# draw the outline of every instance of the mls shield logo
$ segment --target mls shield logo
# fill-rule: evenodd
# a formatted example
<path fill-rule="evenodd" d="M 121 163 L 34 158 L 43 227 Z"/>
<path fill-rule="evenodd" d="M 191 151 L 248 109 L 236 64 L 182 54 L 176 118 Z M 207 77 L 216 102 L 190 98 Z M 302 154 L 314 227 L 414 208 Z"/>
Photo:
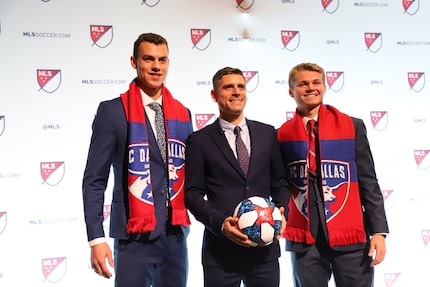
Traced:
<path fill-rule="evenodd" d="M 288 121 L 294 118 L 295 114 L 295 112 L 293 111 L 287 111 L 286 114 L 286 121 Z"/>
<path fill-rule="evenodd" d="M 283 49 L 285 49 L 291 52 L 295 50 L 299 47 L 300 43 L 300 32 L 298 31 L 294 31 L 282 30 L 281 33 L 281 38 L 283 46 Z"/>
<path fill-rule="evenodd" d="M 152 8 L 153 7 L 154 7 L 159 4 L 160 0 L 142 0 L 142 1 L 141 5 L 145 5 Z"/>
<path fill-rule="evenodd" d="M 340 91 L 343 87 L 344 83 L 344 72 L 338 71 L 327 71 L 326 74 L 326 79 L 329 89 L 335 92 L 336 92 Z"/>
<path fill-rule="evenodd" d="M 113 26 L 109 25 L 90 25 L 90 32 L 91 38 L 93 42 L 92 46 L 96 45 L 97 46 L 101 48 L 105 48 L 105 47 L 109 46 L 113 39 Z"/>
<path fill-rule="evenodd" d="M 417 165 L 417 167 L 423 170 L 425 170 L 429 168 L 430 166 L 430 156 L 426 156 L 429 154 L 430 150 L 414 150 L 414 153 L 415 161 Z"/>
<path fill-rule="evenodd" d="M 244 10 L 248 10 L 249 9 L 253 6 L 254 2 L 254 0 L 236 0 L 236 4 L 237 4 L 236 8 L 240 8 Z"/>
<path fill-rule="evenodd" d="M 408 72 L 407 74 L 409 86 L 410 86 L 410 90 L 412 90 L 416 92 L 421 92 L 425 85 L 425 73 L 423 72 Z"/>
<path fill-rule="evenodd" d="M 211 30 L 209 29 L 191 29 L 191 39 L 193 44 L 193 48 L 195 48 L 201 51 L 202 51 L 208 48 L 211 42 Z"/>
<path fill-rule="evenodd" d="M 2 135 L 5 129 L 5 117 L 4 115 L 0 115 L 0 136 Z"/>
<path fill-rule="evenodd" d="M 56 283 L 60 281 L 64 276 L 66 272 L 67 268 L 67 261 L 66 257 L 58 257 L 56 258 L 48 258 L 42 259 L 42 272 L 44 277 L 44 281 L 47 281 L 51 283 Z"/>
<path fill-rule="evenodd" d="M 411 15 L 415 15 L 418 11 L 420 6 L 420 4 L 419 0 L 402 0 L 403 7 L 404 9 L 404 13 Z"/>
<path fill-rule="evenodd" d="M 48 185 L 53 186 L 57 185 L 63 179 L 65 172 L 65 165 L 64 161 L 62 162 L 41 162 L 40 165 L 40 171 L 43 181 L 42 185 L 44 182 Z"/>
<path fill-rule="evenodd" d="M 385 209 L 391 209 L 394 205 L 394 190 L 383 190 L 381 191 L 383 196 Z"/>
<path fill-rule="evenodd" d="M 42 90 L 48 93 L 52 93 L 54 92 L 60 87 L 61 83 L 61 70 L 41 69 L 37 69 L 37 79 L 39 86 L 39 91 Z"/>
<path fill-rule="evenodd" d="M 111 205 L 104 205 L 103 208 L 103 226 L 108 229 L 110 226 L 110 219 L 111 209 Z"/>
<path fill-rule="evenodd" d="M 364 35 L 365 44 L 367 48 L 367 50 L 373 53 L 376 53 L 381 49 L 382 45 L 382 33 L 369 32 L 365 32 Z"/>
<path fill-rule="evenodd" d="M 259 75 L 258 71 L 243 71 L 243 73 L 245 80 L 246 84 L 246 88 L 247 92 L 251 92 L 255 91 L 258 86 L 259 82 Z"/>
<path fill-rule="evenodd" d="M 373 128 L 378 131 L 382 131 L 387 127 L 388 123 L 388 112 L 386 111 L 371 111 L 370 113 L 370 117 Z"/>
<path fill-rule="evenodd" d="M 6 227 L 7 223 L 7 212 L 3 211 L 0 211 L 0 235 L 2 234 Z"/>
<path fill-rule="evenodd" d="M 321 1 L 323 8 L 323 13 L 324 11 L 330 14 L 333 14 L 338 9 L 339 5 L 339 0 L 321 0 Z"/>
<path fill-rule="evenodd" d="M 198 130 L 199 130 L 211 123 L 213 123 L 215 118 L 215 114 L 196 114 L 195 117 L 195 123 Z"/>
<path fill-rule="evenodd" d="M 425 246 L 427 246 L 427 245 L 430 241 L 430 230 L 422 230 L 422 239 L 423 241 Z"/>
<path fill-rule="evenodd" d="M 384 279 L 386 287 L 391 287 L 399 277 L 402 274 L 398 272 L 396 273 L 385 273 L 384 275 Z"/>

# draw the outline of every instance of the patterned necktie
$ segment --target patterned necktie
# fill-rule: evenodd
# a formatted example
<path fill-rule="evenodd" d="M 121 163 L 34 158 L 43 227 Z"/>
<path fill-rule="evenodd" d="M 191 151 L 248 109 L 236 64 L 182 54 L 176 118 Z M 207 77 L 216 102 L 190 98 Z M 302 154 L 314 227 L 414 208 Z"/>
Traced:
<path fill-rule="evenodd" d="M 155 128 L 157 139 L 157 143 L 164 162 L 166 162 L 166 135 L 165 131 L 164 118 L 162 108 L 160 104 L 155 102 L 150 102 L 149 107 L 155 111 Z"/>
<path fill-rule="evenodd" d="M 308 121 L 306 126 L 307 128 L 308 136 L 309 140 L 308 155 L 308 171 L 314 175 L 316 174 L 316 165 L 315 138 L 315 125 L 316 121 L 312 119 Z"/>
<path fill-rule="evenodd" d="M 237 156 L 240 166 L 242 169 L 245 175 L 247 175 L 248 171 L 249 163 L 249 155 L 246 147 L 242 140 L 240 133 L 242 129 L 238 126 L 234 127 L 234 132 L 236 136 L 236 142 L 235 140 L 236 146 Z"/>

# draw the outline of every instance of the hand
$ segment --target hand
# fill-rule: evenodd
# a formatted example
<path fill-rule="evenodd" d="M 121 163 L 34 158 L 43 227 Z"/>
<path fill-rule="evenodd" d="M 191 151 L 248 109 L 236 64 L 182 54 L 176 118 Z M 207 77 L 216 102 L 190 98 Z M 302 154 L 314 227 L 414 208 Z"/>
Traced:
<path fill-rule="evenodd" d="M 385 257 L 386 251 L 385 237 L 383 235 L 379 234 L 375 234 L 371 237 L 370 244 L 370 248 L 368 253 L 368 257 L 369 256 L 374 258 L 370 264 L 371 268 L 383 261 Z"/>
<path fill-rule="evenodd" d="M 108 278 L 112 277 L 111 273 L 108 269 L 106 265 L 106 259 L 111 267 L 115 267 L 114 266 L 112 255 L 112 252 L 107 243 L 101 243 L 95 245 L 91 247 L 91 261 L 92 267 L 94 271 L 95 272 L 101 276 Z"/>
<path fill-rule="evenodd" d="M 285 212 L 285 208 L 284 207 L 280 207 L 279 209 L 282 217 L 282 223 L 279 235 L 276 237 L 276 241 L 277 240 L 281 239 L 284 232 L 286 228 L 286 223 L 287 223 L 284 213 Z"/>
<path fill-rule="evenodd" d="M 237 226 L 238 222 L 238 218 L 236 218 L 229 216 L 231 217 L 228 217 L 224 220 L 222 228 L 222 232 L 227 238 L 235 243 L 244 247 L 251 247 L 253 243 L 252 241 L 248 239 L 248 236 L 244 234 L 239 230 Z"/>

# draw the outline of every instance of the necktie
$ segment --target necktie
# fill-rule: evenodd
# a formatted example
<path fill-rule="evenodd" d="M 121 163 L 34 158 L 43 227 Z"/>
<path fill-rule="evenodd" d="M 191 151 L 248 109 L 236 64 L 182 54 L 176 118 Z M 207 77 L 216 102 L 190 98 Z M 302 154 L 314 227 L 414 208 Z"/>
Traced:
<path fill-rule="evenodd" d="M 308 172 L 312 173 L 314 176 L 316 173 L 316 162 L 315 141 L 315 125 L 316 121 L 312 119 L 307 122 L 307 129 L 309 141 L 308 152 Z"/>
<path fill-rule="evenodd" d="M 234 132 L 236 136 L 236 141 L 235 139 L 236 146 L 237 156 L 240 166 L 242 169 L 245 175 L 247 175 L 248 171 L 249 163 L 249 155 L 246 147 L 242 140 L 240 133 L 242 129 L 238 126 L 234 127 Z"/>
<path fill-rule="evenodd" d="M 149 103 L 149 107 L 155 111 L 155 130 L 157 137 L 157 143 L 164 162 L 166 162 L 166 135 L 165 131 L 164 118 L 162 108 L 160 104 L 155 102 Z"/>

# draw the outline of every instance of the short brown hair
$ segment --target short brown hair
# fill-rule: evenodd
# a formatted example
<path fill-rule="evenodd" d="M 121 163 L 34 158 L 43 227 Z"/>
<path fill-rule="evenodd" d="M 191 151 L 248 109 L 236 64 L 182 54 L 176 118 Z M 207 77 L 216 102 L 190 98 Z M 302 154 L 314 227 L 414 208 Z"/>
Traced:
<path fill-rule="evenodd" d="M 322 80 L 324 84 L 325 82 L 325 73 L 323 68 L 318 65 L 314 63 L 301 63 L 292 68 L 289 73 L 289 81 L 288 79 L 289 87 L 293 89 L 293 85 L 294 79 L 297 73 L 303 71 L 312 71 L 320 73 L 322 76 Z"/>
<path fill-rule="evenodd" d="M 168 44 L 166 39 L 160 35 L 153 33 L 144 33 L 140 35 L 139 36 L 135 42 L 134 41 L 133 56 L 135 58 L 139 57 L 138 56 L 139 47 L 142 42 L 147 42 L 152 43 L 156 45 L 166 45 L 168 50 Z"/>
<path fill-rule="evenodd" d="M 216 72 L 212 79 L 213 89 L 216 89 L 217 86 L 219 81 L 223 76 L 231 74 L 235 74 L 240 75 L 245 79 L 245 78 L 242 71 L 239 69 L 238 68 L 224 67 Z"/>

